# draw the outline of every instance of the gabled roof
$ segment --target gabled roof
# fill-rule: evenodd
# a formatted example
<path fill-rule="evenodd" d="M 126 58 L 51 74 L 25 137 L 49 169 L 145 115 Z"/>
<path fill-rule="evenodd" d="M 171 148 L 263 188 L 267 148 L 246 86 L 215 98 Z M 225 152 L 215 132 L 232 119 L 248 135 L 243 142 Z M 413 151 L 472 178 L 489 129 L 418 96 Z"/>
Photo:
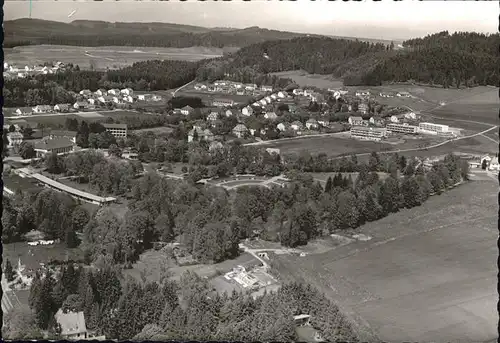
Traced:
<path fill-rule="evenodd" d="M 18 138 L 18 139 L 20 138 L 22 139 L 24 137 L 23 134 L 22 134 L 18 132 L 10 132 L 6 135 L 10 138 L 15 138 L 13 139 Z"/>
<path fill-rule="evenodd" d="M 362 117 L 358 116 L 350 116 L 349 119 L 354 120 L 362 120 Z"/>
<path fill-rule="evenodd" d="M 240 124 L 236 125 L 233 129 L 233 131 L 240 132 L 246 132 L 248 130 L 246 126 L 242 124 Z"/>
<path fill-rule="evenodd" d="M 58 130 L 52 130 L 50 133 L 50 135 L 58 136 L 65 137 L 63 136 L 70 137 L 76 137 L 77 133 L 76 131 Z"/>
<path fill-rule="evenodd" d="M 17 110 L 15 111 L 19 110 L 23 113 L 29 113 L 33 112 L 33 108 L 31 107 L 20 107 L 15 109 Z"/>
<path fill-rule="evenodd" d="M 34 146 L 35 150 L 53 150 L 53 149 L 69 147 L 74 145 L 72 141 L 65 137 L 61 137 L 59 138 L 49 139 L 38 143 Z"/>
<path fill-rule="evenodd" d="M 35 108 L 44 109 L 51 109 L 53 108 L 49 105 L 38 105 L 36 106 L 35 107 Z"/>
<path fill-rule="evenodd" d="M 290 124 L 292 125 L 299 126 L 299 127 L 304 125 L 299 121 L 295 121 Z"/>
<path fill-rule="evenodd" d="M 186 106 L 185 106 L 180 110 L 186 110 L 191 111 L 189 110 L 193 110 L 195 109 L 188 105 Z"/>
<path fill-rule="evenodd" d="M 86 328 L 84 314 L 82 311 L 78 312 L 71 312 L 63 313 L 62 309 L 59 309 L 55 316 L 56 321 L 60 324 L 61 328 L 61 333 L 63 336 L 84 333 L 87 331 Z"/>
<path fill-rule="evenodd" d="M 305 123 L 317 124 L 318 123 L 316 119 L 312 118 L 306 121 L 308 122 Z"/>
<path fill-rule="evenodd" d="M 56 106 L 62 109 L 66 108 L 67 109 L 69 108 L 69 104 L 57 104 L 54 106 Z"/>

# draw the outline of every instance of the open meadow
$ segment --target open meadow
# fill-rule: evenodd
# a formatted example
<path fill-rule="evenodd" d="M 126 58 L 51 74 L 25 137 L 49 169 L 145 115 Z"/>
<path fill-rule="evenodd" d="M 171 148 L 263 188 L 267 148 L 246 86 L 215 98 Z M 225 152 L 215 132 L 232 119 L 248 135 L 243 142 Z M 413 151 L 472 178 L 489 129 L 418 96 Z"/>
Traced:
<path fill-rule="evenodd" d="M 41 64 L 49 62 L 61 61 L 65 63 L 72 63 L 79 66 L 83 69 L 90 69 L 92 65 L 95 70 L 104 70 L 107 68 L 119 68 L 129 66 L 136 62 L 151 60 L 174 60 L 197 61 L 204 59 L 214 58 L 222 56 L 224 51 L 229 49 L 201 47 L 177 48 L 143 47 L 110 46 L 108 47 L 87 47 L 56 45 L 30 45 L 4 49 L 5 57 L 5 61 L 10 64 L 22 67 L 26 65 Z"/>
<path fill-rule="evenodd" d="M 292 71 L 288 71 L 272 73 L 270 74 L 282 78 L 288 78 L 292 80 L 301 87 L 306 87 L 308 86 L 320 88 L 341 88 L 343 85 L 343 80 L 334 78 L 330 75 L 310 74 L 305 71 L 301 70 L 294 70 Z"/>
<path fill-rule="evenodd" d="M 497 226 L 498 211 L 496 182 L 492 179 L 488 181 L 472 181 L 438 196 L 433 196 L 422 206 L 400 212 L 361 227 L 355 231 L 370 236 L 370 240 L 351 243 L 322 254 L 305 257 L 298 257 L 290 255 L 272 255 L 272 264 L 283 281 L 304 280 L 311 283 L 337 302 L 364 330 L 375 334 L 383 341 L 448 341 L 477 342 L 493 340 L 498 337 L 496 304 L 498 297 L 496 289 L 497 271 L 496 261 L 498 254 L 496 243 L 498 237 Z"/>

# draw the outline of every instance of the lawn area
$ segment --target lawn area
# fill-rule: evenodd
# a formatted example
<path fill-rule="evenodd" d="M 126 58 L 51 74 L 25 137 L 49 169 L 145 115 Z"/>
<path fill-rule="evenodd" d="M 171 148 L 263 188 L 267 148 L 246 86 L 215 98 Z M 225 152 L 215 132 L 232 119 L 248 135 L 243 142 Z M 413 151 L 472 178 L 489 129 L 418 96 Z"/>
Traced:
<path fill-rule="evenodd" d="M 272 259 L 281 279 L 285 281 L 304 280 L 314 285 L 332 299 L 339 302 L 344 311 L 353 317 L 363 330 L 374 333 L 383 341 L 460 341 L 477 342 L 493 340 L 497 337 L 498 314 L 495 307 L 498 297 L 496 289 L 497 268 L 494 262 L 498 256 L 497 242 L 498 195 L 495 180 L 470 182 L 430 199 L 422 206 L 400 212 L 361 227 L 355 231 L 373 237 L 368 241 L 358 241 L 321 254 L 301 258 L 290 255 L 272 255 Z"/>
<path fill-rule="evenodd" d="M 255 260 L 255 259 L 252 255 L 245 253 L 242 254 L 233 260 L 227 260 L 220 263 L 210 265 L 208 264 L 200 264 L 189 266 L 178 266 L 173 260 L 169 259 L 165 253 L 161 251 L 149 250 L 141 255 L 139 261 L 134 264 L 132 269 L 124 270 L 124 274 L 130 275 L 138 280 L 141 280 L 141 273 L 146 275 L 147 280 L 154 281 L 158 281 L 160 276 L 161 267 L 166 265 L 167 266 L 172 278 L 178 280 L 185 271 L 190 271 L 194 272 L 200 276 L 205 277 L 210 279 L 227 272 L 237 265 L 244 265 Z"/>
<path fill-rule="evenodd" d="M 275 75 L 281 78 L 288 78 L 294 81 L 298 85 L 302 87 L 310 86 L 324 89 L 333 88 L 341 88 L 343 85 L 343 80 L 334 78 L 330 75 L 310 74 L 305 71 L 301 70 L 294 70 L 292 71 L 287 71 L 281 72 L 271 73 L 271 75 Z"/>
<path fill-rule="evenodd" d="M 264 147 L 279 148 L 282 155 L 293 153 L 300 153 L 303 151 L 307 151 L 312 154 L 326 153 L 329 156 L 336 156 L 344 154 L 361 153 L 371 153 L 373 150 L 378 152 L 397 149 L 395 146 L 385 143 L 372 142 L 368 141 L 363 141 L 347 138 L 343 138 L 332 136 L 325 136 L 323 137 L 311 137 L 299 139 L 273 142 L 264 145 L 266 146 Z M 400 145 L 398 149 L 403 149 Z"/>
<path fill-rule="evenodd" d="M 38 185 L 33 179 L 29 178 L 23 178 L 15 174 L 10 174 L 8 175 L 3 175 L 3 182 L 5 187 L 14 192 L 24 191 L 33 189 L 34 190 L 39 190 L 44 188 Z"/>
<path fill-rule="evenodd" d="M 498 144 L 484 137 L 480 136 L 469 138 L 450 142 L 441 146 L 421 151 L 403 152 L 402 155 L 409 156 L 419 156 L 426 157 L 444 155 L 451 153 L 451 152 L 456 153 L 477 154 L 481 155 L 486 153 L 493 154 L 498 153 Z"/>
<path fill-rule="evenodd" d="M 153 132 L 155 134 L 167 134 L 172 133 L 174 129 L 170 127 L 155 127 L 153 128 L 148 128 L 135 130 L 131 130 L 131 133 L 137 134 L 149 132 Z"/>
<path fill-rule="evenodd" d="M 18 260 L 20 257 L 22 265 L 23 263 L 27 268 L 35 270 L 39 268 L 39 263 L 48 263 L 51 259 L 63 261 L 67 259 L 78 260 L 83 259 L 83 253 L 79 248 L 71 249 L 67 249 L 63 243 L 41 246 L 42 245 L 34 246 L 30 246 L 25 242 L 18 242 L 16 243 L 3 244 L 3 259 L 9 259 L 13 265 L 17 266 Z"/>

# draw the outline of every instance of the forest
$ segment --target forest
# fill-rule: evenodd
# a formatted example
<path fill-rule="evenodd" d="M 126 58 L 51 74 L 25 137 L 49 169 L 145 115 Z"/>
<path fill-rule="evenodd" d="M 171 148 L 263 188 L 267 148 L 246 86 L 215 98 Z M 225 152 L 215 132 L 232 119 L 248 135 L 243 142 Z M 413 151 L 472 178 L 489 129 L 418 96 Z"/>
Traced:
<path fill-rule="evenodd" d="M 122 274 L 120 270 L 104 261 L 99 269 L 87 269 L 70 264 L 63 266 L 60 274 L 56 276 L 50 272 L 43 278 L 38 272 L 34 278 L 29 297 L 30 309 L 16 309 L 7 313 L 2 331 L 7 339 L 43 339 L 43 331 L 48 332 L 51 339 L 60 339 L 58 327 L 53 317 L 58 309 L 84 312 L 87 329 L 97 334 L 105 335 L 107 339 L 167 341 L 171 340 L 230 341 L 298 341 L 293 316 L 304 313 L 310 314 L 313 325 L 321 329 L 323 336 L 330 341 L 359 341 L 351 323 L 336 305 L 315 289 L 308 285 L 293 283 L 284 284 L 278 291 L 254 298 L 244 293 L 221 294 L 214 292 L 208 282 L 191 272 L 185 272 L 178 282 L 169 278 L 169 269 L 162 270 L 160 282 L 140 282 Z"/>
<path fill-rule="evenodd" d="M 197 46 L 212 47 L 241 47 L 268 40 L 287 39 L 306 35 L 304 34 L 273 30 L 256 27 L 250 27 L 243 29 L 215 29 L 185 25 L 181 25 L 162 23 L 114 23 L 90 21 L 78 21 L 70 23 L 66 23 L 24 18 L 4 22 L 5 32 L 4 44 L 11 48 L 14 44 L 27 45 L 49 44 L 56 45 L 85 46 L 126 46 L 149 47 L 168 47 L 181 48 Z"/>
<path fill-rule="evenodd" d="M 243 75 L 244 79 L 260 74 L 301 69 L 310 73 L 327 74 L 343 78 L 345 85 L 365 85 L 378 86 L 385 82 L 403 82 L 412 81 L 458 88 L 462 86 L 470 87 L 478 85 L 497 85 L 499 81 L 499 72 L 497 66 L 500 62 L 497 52 L 500 41 L 500 34 L 488 35 L 462 32 L 451 34 L 443 32 L 404 42 L 404 50 L 393 50 L 393 45 L 385 46 L 381 42 L 377 44 L 322 37 L 300 37 L 289 40 L 271 41 L 249 45 L 230 55 L 207 64 L 198 70 L 197 77 L 201 79 L 207 79 L 213 74 Z"/>

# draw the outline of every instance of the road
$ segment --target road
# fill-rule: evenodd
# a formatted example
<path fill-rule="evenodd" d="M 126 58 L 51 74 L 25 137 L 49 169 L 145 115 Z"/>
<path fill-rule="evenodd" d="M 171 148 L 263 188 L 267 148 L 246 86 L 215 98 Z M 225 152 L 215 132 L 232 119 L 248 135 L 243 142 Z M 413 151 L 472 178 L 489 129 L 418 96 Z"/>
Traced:
<path fill-rule="evenodd" d="M 196 80 L 193 80 L 188 83 L 178 88 L 174 91 L 171 93 L 174 98 L 177 92 L 185 87 L 186 87 L 194 82 Z"/>

